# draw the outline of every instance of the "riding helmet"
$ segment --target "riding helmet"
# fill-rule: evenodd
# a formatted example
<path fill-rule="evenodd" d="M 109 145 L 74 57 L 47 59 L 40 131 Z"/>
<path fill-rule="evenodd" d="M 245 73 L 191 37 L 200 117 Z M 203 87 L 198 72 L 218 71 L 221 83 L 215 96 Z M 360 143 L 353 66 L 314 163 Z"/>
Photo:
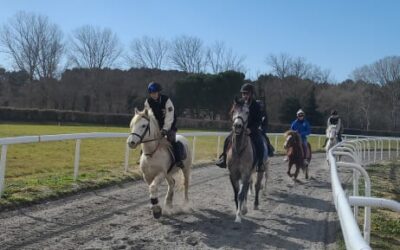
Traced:
<path fill-rule="evenodd" d="M 254 93 L 254 87 L 253 85 L 249 83 L 244 83 L 246 84 L 243 84 L 240 90 L 241 93 L 245 92 L 249 92 Z"/>
<path fill-rule="evenodd" d="M 155 82 L 150 82 L 148 85 L 148 92 L 151 93 L 160 92 L 162 89 L 161 85 L 159 83 Z"/>

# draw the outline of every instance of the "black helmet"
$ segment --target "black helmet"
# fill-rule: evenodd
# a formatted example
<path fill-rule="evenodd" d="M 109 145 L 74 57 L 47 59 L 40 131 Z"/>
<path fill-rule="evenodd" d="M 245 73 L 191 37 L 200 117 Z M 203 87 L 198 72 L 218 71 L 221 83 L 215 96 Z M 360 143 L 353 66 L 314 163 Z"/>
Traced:
<path fill-rule="evenodd" d="M 249 83 L 244 83 L 246 84 L 243 84 L 240 90 L 241 93 L 245 92 L 249 92 L 254 93 L 254 87 L 253 85 Z"/>
<path fill-rule="evenodd" d="M 338 115 L 337 111 L 336 110 L 332 110 L 331 113 L 331 115 Z"/>
<path fill-rule="evenodd" d="M 148 93 L 160 92 L 162 89 L 161 85 L 158 83 L 154 82 L 150 82 L 148 85 Z"/>

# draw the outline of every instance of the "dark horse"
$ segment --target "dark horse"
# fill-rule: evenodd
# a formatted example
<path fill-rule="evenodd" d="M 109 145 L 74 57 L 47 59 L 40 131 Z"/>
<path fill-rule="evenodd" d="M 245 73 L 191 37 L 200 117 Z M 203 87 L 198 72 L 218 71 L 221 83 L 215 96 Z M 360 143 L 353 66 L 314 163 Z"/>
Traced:
<path fill-rule="evenodd" d="M 255 171 L 254 162 L 254 156 L 252 143 L 250 138 L 246 131 L 247 127 L 249 113 L 249 109 L 248 105 L 236 99 L 232 108 L 233 130 L 231 141 L 231 146 L 227 152 L 227 166 L 230 174 L 230 178 L 233 189 L 236 206 L 236 217 L 235 222 L 241 222 L 241 216 L 247 213 L 247 209 L 246 205 L 247 201 L 247 196 L 252 175 Z M 261 188 L 261 183 L 263 176 L 263 172 L 256 172 L 257 177 L 255 183 L 255 196 L 254 209 L 258 209 L 259 199 L 259 192 Z M 263 164 L 267 164 L 266 160 Z"/>
<path fill-rule="evenodd" d="M 288 158 L 288 169 L 287 173 L 290 177 L 294 177 L 296 181 L 300 168 L 305 172 L 305 178 L 308 179 L 308 166 L 311 159 L 311 146 L 309 142 L 307 142 L 309 156 L 307 157 L 304 156 L 303 145 L 300 135 L 295 131 L 290 130 L 284 133 L 285 139 L 284 148 L 286 149 L 286 153 Z M 296 170 L 294 174 L 290 173 L 292 165 L 296 165 Z M 303 163 L 305 158 L 308 162 L 308 164 Z"/>

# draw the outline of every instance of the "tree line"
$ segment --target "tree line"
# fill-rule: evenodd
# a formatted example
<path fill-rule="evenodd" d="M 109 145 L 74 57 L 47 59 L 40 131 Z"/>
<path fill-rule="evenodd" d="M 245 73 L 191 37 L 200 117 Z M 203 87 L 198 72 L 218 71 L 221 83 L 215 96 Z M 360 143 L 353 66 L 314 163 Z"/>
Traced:
<path fill-rule="evenodd" d="M 197 118 L 220 119 L 229 119 L 228 111 L 234 96 L 239 94 L 239 87 L 246 82 L 252 82 L 257 88 L 257 98 L 265 100 L 270 123 L 287 124 L 294 119 L 296 110 L 301 107 L 306 111 L 307 117 L 314 126 L 323 126 L 331 110 L 336 109 L 342 117 L 345 127 L 366 130 L 386 130 L 399 131 L 400 113 L 400 56 L 391 56 L 380 59 L 373 63 L 354 69 L 351 79 L 333 85 L 329 71 L 310 63 L 304 57 L 294 57 L 284 53 L 265 56 L 265 64 L 271 67 L 271 71 L 260 74 L 254 80 L 246 79 L 245 57 L 236 55 L 224 42 L 218 41 L 208 47 L 197 37 L 183 35 L 170 41 L 146 36 L 132 40 L 128 52 L 124 52 L 117 35 L 110 30 L 86 25 L 76 29 L 69 40 L 64 40 L 64 36 L 60 28 L 46 17 L 31 13 L 19 12 L 0 28 L 0 51 L 8 54 L 16 70 L 9 71 L 0 67 L 0 106 L 23 108 L 53 109 L 108 113 L 131 113 L 135 107 L 141 107 L 146 96 L 146 86 L 149 81 L 158 81 L 163 85 L 165 92 L 173 98 L 179 115 Z M 110 69 L 115 66 L 119 66 L 123 61 L 130 69 Z"/>

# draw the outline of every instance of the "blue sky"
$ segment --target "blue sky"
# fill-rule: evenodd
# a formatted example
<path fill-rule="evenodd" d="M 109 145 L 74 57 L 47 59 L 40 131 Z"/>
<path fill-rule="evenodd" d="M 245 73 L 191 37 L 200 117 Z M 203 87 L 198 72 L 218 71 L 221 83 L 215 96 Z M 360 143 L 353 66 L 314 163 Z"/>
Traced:
<path fill-rule="evenodd" d="M 18 11 L 22 10 L 48 16 L 50 20 L 60 26 L 66 37 L 75 29 L 86 24 L 111 28 L 119 37 L 126 48 L 133 39 L 145 35 L 170 39 L 183 34 L 196 36 L 202 39 L 207 46 L 217 41 L 223 41 L 237 54 L 246 56 L 245 65 L 249 69 L 248 76 L 253 78 L 259 73 L 264 73 L 270 70 L 265 62 L 266 57 L 271 54 L 287 53 L 292 56 L 306 58 L 308 62 L 319 66 L 323 69 L 330 69 L 334 79 L 339 82 L 345 80 L 356 67 L 371 63 L 386 56 L 400 55 L 400 1 L 392 0 L 337 0 L 333 1 L 323 0 L 250 0 L 246 1 L 232 0 L 163 0 L 95 0 L 0 0 L 0 25 L 4 24 Z M 10 65 L 0 53 L 0 65 L 7 67 Z"/>

